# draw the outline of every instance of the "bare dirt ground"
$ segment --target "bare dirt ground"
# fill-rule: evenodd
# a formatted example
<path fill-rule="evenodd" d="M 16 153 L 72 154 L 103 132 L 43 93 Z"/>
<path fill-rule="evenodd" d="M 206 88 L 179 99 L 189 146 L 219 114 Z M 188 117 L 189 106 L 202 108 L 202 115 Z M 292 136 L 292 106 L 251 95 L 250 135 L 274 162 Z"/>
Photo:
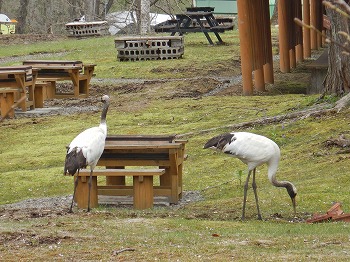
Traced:
<path fill-rule="evenodd" d="M 116 93 L 122 96 L 114 106 L 119 110 L 124 111 L 130 111 L 137 110 L 147 105 L 149 99 L 156 91 L 159 99 L 192 98 L 196 99 L 205 96 L 242 95 L 242 89 L 241 74 L 227 76 L 230 68 L 222 67 L 217 68 L 223 72 L 217 71 L 210 75 L 193 78 L 179 79 L 158 79 L 154 80 L 132 79 L 101 79 L 93 78 L 91 84 L 89 98 L 83 99 L 56 99 L 45 101 L 45 108 L 50 108 L 53 110 L 41 110 L 29 111 L 25 113 L 18 112 L 17 117 L 27 117 L 77 113 L 94 111 L 98 110 L 98 101 L 103 94 Z M 260 95 L 266 95 L 288 93 L 306 93 L 305 86 L 310 82 L 310 73 L 304 66 L 311 61 L 306 61 L 298 65 L 298 67 L 288 74 L 279 73 L 278 57 L 275 57 L 274 71 L 275 77 L 275 84 L 266 87 L 269 93 L 260 93 Z M 37 42 L 58 40 L 67 37 L 60 35 L 0 35 L 0 45 L 28 44 Z M 12 61 L 16 62 L 28 59 L 41 59 L 46 57 L 50 57 L 53 53 L 37 53 L 24 56 L 17 56 L 0 58 L 0 64 L 6 62 Z M 59 90 L 68 91 L 72 88 L 70 83 L 59 84 Z M 129 97 L 141 93 L 140 100 L 135 103 L 130 102 Z M 300 86 L 291 87 L 290 85 L 296 82 L 296 78 Z M 235 66 L 239 67 L 240 63 L 237 60 Z M 166 85 L 171 82 L 176 84 L 171 85 Z M 55 52 L 55 56 L 60 55 Z M 315 55 L 317 57 L 317 51 Z"/>

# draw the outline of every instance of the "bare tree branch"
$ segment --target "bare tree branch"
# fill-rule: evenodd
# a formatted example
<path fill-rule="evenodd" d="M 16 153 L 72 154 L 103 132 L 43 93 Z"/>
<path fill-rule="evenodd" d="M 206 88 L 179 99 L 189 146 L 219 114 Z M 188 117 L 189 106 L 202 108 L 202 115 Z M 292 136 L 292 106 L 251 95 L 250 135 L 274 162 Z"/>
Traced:
<path fill-rule="evenodd" d="M 350 53 L 350 48 L 346 45 L 334 40 L 327 37 L 327 36 L 312 25 L 309 25 L 305 23 L 299 19 L 298 18 L 294 18 L 295 23 L 296 23 L 301 26 L 315 31 L 326 39 L 325 41 L 329 43 L 331 42 L 343 48 L 346 52 Z"/>
<path fill-rule="evenodd" d="M 331 5 L 330 1 L 324 1 L 321 3 L 327 7 L 334 10 L 347 17 L 350 18 L 349 16 L 350 14 L 350 8 L 348 4 L 343 0 L 333 0 L 331 1 L 335 4 L 337 4 L 343 9 L 340 9 L 332 4 Z M 341 10 L 344 9 L 345 11 Z"/>

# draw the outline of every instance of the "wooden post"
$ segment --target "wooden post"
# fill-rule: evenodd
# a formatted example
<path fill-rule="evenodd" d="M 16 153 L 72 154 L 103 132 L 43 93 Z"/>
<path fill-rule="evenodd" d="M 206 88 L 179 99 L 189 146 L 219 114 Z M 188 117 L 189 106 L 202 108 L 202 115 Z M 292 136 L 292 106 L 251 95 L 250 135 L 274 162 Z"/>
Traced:
<path fill-rule="evenodd" d="M 263 6 L 262 6 L 264 13 L 263 19 L 264 23 L 264 33 L 263 40 L 265 43 L 265 62 L 263 66 L 264 75 L 265 83 L 269 83 L 272 84 L 274 83 L 273 62 L 272 47 L 271 28 L 270 19 L 269 2 L 268 0 L 264 0 L 263 2 Z"/>
<path fill-rule="evenodd" d="M 320 31 L 324 30 L 323 29 L 323 12 L 322 1 L 316 1 L 316 13 L 317 29 Z M 320 49 L 322 46 L 322 36 L 321 34 L 317 34 L 317 49 Z"/>
<path fill-rule="evenodd" d="M 265 86 L 264 73 L 263 68 L 262 68 L 254 71 L 254 74 L 255 86 L 257 90 L 258 91 L 263 92 L 267 91 L 265 90 Z"/>
<path fill-rule="evenodd" d="M 77 204 L 79 209 L 80 208 L 87 208 L 88 206 L 88 194 L 89 188 L 88 183 L 89 177 L 85 177 L 81 176 L 78 177 L 74 176 L 74 179 L 78 179 L 78 183 L 75 195 L 75 201 Z M 90 196 L 90 208 L 93 208 L 98 207 L 97 183 L 97 178 L 98 177 L 94 176 L 92 178 L 92 182 Z"/>
<path fill-rule="evenodd" d="M 0 109 L 1 113 L 1 117 L 4 118 L 6 115 L 12 118 L 14 117 L 15 113 L 14 109 L 11 110 L 11 108 L 14 104 L 15 103 L 14 94 L 16 92 L 12 91 L 14 92 L 10 92 L 4 93 L 6 92 L 0 93 L 0 104 L 1 108 Z"/>
<path fill-rule="evenodd" d="M 44 92 L 45 92 L 47 87 L 47 83 L 42 83 L 44 84 L 39 84 L 35 85 L 34 94 L 34 98 L 35 108 L 43 108 L 44 106 Z"/>
<path fill-rule="evenodd" d="M 170 203 L 174 203 L 174 204 L 178 203 L 179 198 L 178 193 L 178 167 L 179 169 L 178 162 L 178 150 L 176 149 L 170 149 L 169 156 L 170 166 L 169 170 L 170 174 L 171 192 Z M 164 175 L 160 177 L 162 178 Z"/>
<path fill-rule="evenodd" d="M 318 0 L 310 0 L 310 25 L 315 26 L 313 27 L 317 28 L 317 16 L 316 12 L 317 8 L 316 8 Z M 310 33 L 310 38 L 311 48 L 312 50 L 316 50 L 317 48 L 317 33 L 315 30 L 311 30 Z"/>
<path fill-rule="evenodd" d="M 280 59 L 280 68 L 281 72 L 286 73 L 290 72 L 290 67 L 289 46 L 289 39 L 288 28 L 287 1 L 289 0 L 279 0 L 278 3 L 278 13 L 279 33 L 279 37 Z"/>
<path fill-rule="evenodd" d="M 310 30 L 309 28 L 303 27 L 303 44 L 304 58 L 308 58 L 311 57 L 311 53 Z M 309 25 L 310 23 L 310 0 L 303 0 L 303 20 L 305 24 Z"/>
<path fill-rule="evenodd" d="M 252 55 L 251 53 L 252 49 L 250 23 L 251 25 L 250 12 L 250 1 L 244 0 L 237 0 L 238 16 L 238 22 L 240 43 L 241 63 L 242 76 L 243 88 L 243 95 L 253 95 L 252 64 Z"/>
<path fill-rule="evenodd" d="M 134 208 L 137 209 L 143 209 L 152 208 L 153 206 L 153 176 L 134 176 L 133 179 L 134 201 Z"/>
<path fill-rule="evenodd" d="M 268 83 L 273 84 L 274 82 L 273 64 L 274 63 L 268 63 L 263 66 L 264 74 L 265 83 Z"/>
<path fill-rule="evenodd" d="M 289 50 L 289 56 L 290 64 L 290 68 L 296 68 L 296 53 L 295 48 L 293 48 Z"/>
<path fill-rule="evenodd" d="M 303 47 L 303 28 L 297 25 L 293 22 L 292 22 L 295 29 L 295 37 L 297 41 L 296 40 L 295 52 L 296 58 L 296 62 L 301 62 L 304 60 Z M 302 10 L 302 0 L 297 0 L 295 3 L 295 10 L 296 12 L 295 16 L 299 18 L 301 20 L 303 19 Z"/>

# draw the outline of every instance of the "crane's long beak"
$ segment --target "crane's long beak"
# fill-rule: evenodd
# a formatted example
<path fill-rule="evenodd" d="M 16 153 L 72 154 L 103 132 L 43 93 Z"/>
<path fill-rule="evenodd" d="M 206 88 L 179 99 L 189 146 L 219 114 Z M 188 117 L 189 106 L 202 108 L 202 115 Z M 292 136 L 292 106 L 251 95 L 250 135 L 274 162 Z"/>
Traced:
<path fill-rule="evenodd" d="M 295 217 L 296 213 L 296 201 L 294 196 L 293 198 L 291 198 L 293 206 L 294 214 Z"/>

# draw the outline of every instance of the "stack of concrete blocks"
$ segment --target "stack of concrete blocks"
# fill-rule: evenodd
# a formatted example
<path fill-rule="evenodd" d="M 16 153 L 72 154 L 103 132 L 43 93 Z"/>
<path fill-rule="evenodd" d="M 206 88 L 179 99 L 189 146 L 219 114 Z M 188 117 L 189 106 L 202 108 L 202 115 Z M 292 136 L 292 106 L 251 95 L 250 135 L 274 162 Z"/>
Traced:
<path fill-rule="evenodd" d="M 154 60 L 177 59 L 182 57 L 184 53 L 184 36 L 158 36 L 156 37 L 123 37 L 115 39 L 115 46 L 117 49 L 117 58 L 121 61 L 131 61 Z"/>
<path fill-rule="evenodd" d="M 77 37 L 90 36 L 101 36 L 109 34 L 109 30 L 108 32 L 109 27 L 107 21 L 96 21 L 94 22 L 75 22 L 67 23 L 65 26 L 69 36 Z"/>

